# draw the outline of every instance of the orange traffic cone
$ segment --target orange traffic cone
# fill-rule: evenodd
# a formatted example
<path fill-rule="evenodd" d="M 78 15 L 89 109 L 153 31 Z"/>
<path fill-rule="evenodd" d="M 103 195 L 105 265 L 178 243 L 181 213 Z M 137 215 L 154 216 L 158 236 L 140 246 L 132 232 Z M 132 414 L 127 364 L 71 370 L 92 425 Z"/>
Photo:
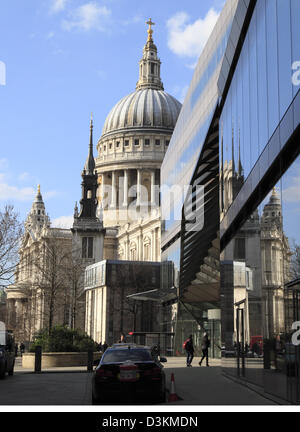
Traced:
<path fill-rule="evenodd" d="M 169 404 L 171 402 L 173 402 L 180 400 L 175 391 L 175 384 L 174 373 L 172 373 L 171 376 L 171 385 L 170 392 L 168 400 Z"/>

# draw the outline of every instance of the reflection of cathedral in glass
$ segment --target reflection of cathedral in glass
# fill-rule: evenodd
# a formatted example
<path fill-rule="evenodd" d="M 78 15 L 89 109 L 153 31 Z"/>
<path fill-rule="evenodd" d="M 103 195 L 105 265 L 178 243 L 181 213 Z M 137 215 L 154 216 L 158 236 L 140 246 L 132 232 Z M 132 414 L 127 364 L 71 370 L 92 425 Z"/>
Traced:
<path fill-rule="evenodd" d="M 290 265 L 291 253 L 288 240 L 283 231 L 283 222 L 281 200 L 278 193 L 274 188 L 267 204 L 263 208 L 261 217 L 258 208 L 248 219 L 229 244 L 223 253 L 222 259 L 224 263 L 232 262 L 233 282 L 233 301 L 232 306 L 245 299 L 245 342 L 250 346 L 254 338 L 262 335 L 268 339 L 284 332 L 284 286 L 290 279 Z M 224 203 L 229 204 L 232 197 L 236 197 L 242 184 L 241 165 L 237 171 L 233 171 L 234 163 L 225 161 L 224 168 Z M 232 339 L 232 344 L 236 339 L 235 333 Z M 235 314 L 232 314 L 232 320 L 235 320 Z M 236 332 L 236 326 L 234 322 L 234 333 Z M 242 267 L 238 263 L 246 264 Z M 240 275 L 241 271 L 244 275 Z"/>

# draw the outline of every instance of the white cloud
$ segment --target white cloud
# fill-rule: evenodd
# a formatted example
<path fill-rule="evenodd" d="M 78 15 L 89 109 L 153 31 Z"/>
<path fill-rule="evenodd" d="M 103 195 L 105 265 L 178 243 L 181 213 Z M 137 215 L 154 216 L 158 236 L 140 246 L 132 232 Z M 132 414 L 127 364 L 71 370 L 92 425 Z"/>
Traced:
<path fill-rule="evenodd" d="M 73 225 L 73 220 L 74 222 L 73 216 L 62 216 L 51 220 L 51 226 L 57 228 L 63 228 L 68 229 L 72 227 Z"/>
<path fill-rule="evenodd" d="M 63 11 L 66 7 L 67 4 L 69 0 L 52 0 L 50 10 L 51 13 L 57 13 Z"/>
<path fill-rule="evenodd" d="M 2 177 L 4 176 L 0 175 L 0 201 L 8 200 L 27 201 L 32 201 L 35 195 L 36 191 L 31 187 L 19 188 L 15 186 L 11 186 L 4 182 Z"/>
<path fill-rule="evenodd" d="M 26 202 L 27 201 L 33 201 L 37 191 L 36 187 L 26 186 L 28 187 L 21 187 L 8 184 L 7 177 L 10 177 L 3 173 L 0 173 L 0 201 L 10 201 L 10 200 Z M 57 191 L 49 191 L 42 194 L 44 199 L 48 199 L 53 197 L 57 195 Z M 23 179 L 23 181 L 30 179 L 32 177 L 28 173 L 24 172 L 17 177 L 19 181 Z"/>
<path fill-rule="evenodd" d="M 111 15 L 111 10 L 104 6 L 100 6 L 95 2 L 89 2 L 79 7 L 72 11 L 70 15 L 70 19 L 63 20 L 62 26 L 64 30 L 69 31 L 75 29 L 83 31 L 88 31 L 94 29 L 104 31 L 107 23 L 107 18 Z"/>
<path fill-rule="evenodd" d="M 199 56 L 203 49 L 217 21 L 219 14 L 214 8 L 211 8 L 203 19 L 201 17 L 192 23 L 189 23 L 190 17 L 186 12 L 180 12 L 171 17 L 167 22 L 168 34 L 168 45 L 172 52 L 181 56 L 194 57 Z"/>

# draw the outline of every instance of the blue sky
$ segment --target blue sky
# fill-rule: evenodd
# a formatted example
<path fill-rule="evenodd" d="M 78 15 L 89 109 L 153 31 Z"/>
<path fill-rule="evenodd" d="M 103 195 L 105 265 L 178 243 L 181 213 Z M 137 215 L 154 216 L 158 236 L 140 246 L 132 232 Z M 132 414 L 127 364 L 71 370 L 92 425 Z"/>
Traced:
<path fill-rule="evenodd" d="M 47 210 L 52 220 L 73 215 L 74 202 L 80 199 L 80 174 L 86 158 L 88 146 L 90 113 L 94 114 L 94 143 L 99 139 L 106 116 L 117 101 L 134 90 L 138 77 L 138 65 L 147 36 L 145 22 L 150 16 L 156 24 L 154 28 L 154 37 L 162 63 L 162 78 L 165 90 L 182 101 L 192 76 L 195 63 L 221 9 L 224 0 L 190 1 L 184 3 L 178 0 L 66 0 L 12 0 L 0 2 L 0 64 L 6 65 L 6 85 L 0 85 L 0 208 L 7 202 L 13 203 L 23 219 L 30 208 L 39 182 Z"/>
<path fill-rule="evenodd" d="M 191 0 L 184 2 L 175 0 L 26 0 L 0 1 L 0 209 L 6 203 L 13 203 L 23 219 L 29 211 L 39 183 L 50 218 L 57 227 L 70 223 L 75 202 L 81 198 L 80 176 L 88 151 L 90 112 L 94 114 L 94 144 L 99 139 L 105 119 L 112 107 L 124 96 L 134 91 L 138 76 L 138 65 L 147 36 L 145 22 L 150 16 L 155 22 L 154 37 L 162 63 L 162 78 L 165 90 L 182 101 L 192 77 L 194 66 L 212 29 L 223 4 L 224 0 Z M 287 235 L 300 240 L 297 222 L 300 207 L 299 162 L 289 172 L 282 185 L 284 192 L 284 209 Z M 6 85 L 2 85 L 1 67 L 4 63 L 6 68 Z"/>

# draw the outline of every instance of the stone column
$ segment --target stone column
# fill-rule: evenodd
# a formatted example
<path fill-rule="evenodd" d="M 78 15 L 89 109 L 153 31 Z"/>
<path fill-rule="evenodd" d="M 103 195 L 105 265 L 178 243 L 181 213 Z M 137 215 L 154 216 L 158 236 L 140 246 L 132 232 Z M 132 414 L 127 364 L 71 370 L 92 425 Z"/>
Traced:
<path fill-rule="evenodd" d="M 137 169 L 137 193 L 136 206 L 140 206 L 141 202 L 141 170 L 139 169 Z"/>
<path fill-rule="evenodd" d="M 125 260 L 130 260 L 130 241 L 128 237 L 127 238 L 125 241 Z"/>
<path fill-rule="evenodd" d="M 126 169 L 124 169 L 124 174 L 123 195 L 123 206 L 127 208 L 128 206 L 128 170 Z"/>
<path fill-rule="evenodd" d="M 112 185 L 111 202 L 111 206 L 112 208 L 116 208 L 116 172 L 114 171 L 112 171 Z"/>
<path fill-rule="evenodd" d="M 156 254 L 156 247 L 157 249 L 156 242 L 156 227 L 152 232 L 152 236 L 151 249 L 151 253 L 152 261 L 156 261 L 158 260 Z"/>
<path fill-rule="evenodd" d="M 155 190 L 155 170 L 152 170 L 151 173 L 151 207 L 153 207 L 157 205 L 156 201 Z"/>
<path fill-rule="evenodd" d="M 105 186 L 105 174 L 103 173 L 101 177 L 101 200 L 103 204 L 103 210 L 104 210 L 106 206 L 105 207 L 104 202 Z"/>
<path fill-rule="evenodd" d="M 143 236 L 141 232 L 139 238 L 138 256 L 138 260 L 143 261 Z"/>

